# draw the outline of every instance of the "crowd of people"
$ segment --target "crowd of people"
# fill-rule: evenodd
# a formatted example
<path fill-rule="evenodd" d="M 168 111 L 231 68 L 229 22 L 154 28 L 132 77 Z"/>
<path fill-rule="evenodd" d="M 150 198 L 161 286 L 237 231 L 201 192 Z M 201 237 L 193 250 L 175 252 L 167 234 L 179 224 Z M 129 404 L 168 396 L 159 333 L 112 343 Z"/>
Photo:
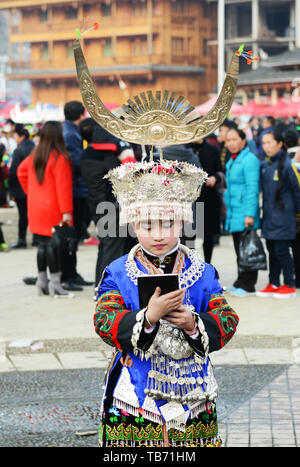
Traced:
<path fill-rule="evenodd" d="M 142 148 L 118 139 L 108 133 L 86 114 L 83 104 L 78 101 L 71 101 L 64 105 L 65 122 L 48 121 L 35 128 L 7 120 L 1 128 L 0 149 L 0 206 L 5 207 L 16 206 L 18 210 L 18 237 L 13 245 L 7 246 L 0 223 L 0 251 L 27 247 L 27 229 L 33 234 L 32 244 L 37 247 L 37 277 L 35 281 L 39 294 L 64 297 L 74 296 L 71 292 L 83 290 L 84 286 L 98 284 L 105 268 L 111 261 L 129 252 L 136 240 L 133 236 L 118 234 L 118 206 L 110 184 L 104 177 L 110 169 L 129 162 L 134 162 L 149 157 L 149 148 Z M 223 233 L 232 235 L 237 264 L 239 260 L 241 236 L 245 230 L 253 229 L 260 232 L 265 241 L 269 259 L 269 282 L 263 290 L 256 291 L 258 270 L 243 270 L 237 266 L 237 279 L 227 291 L 233 295 L 242 297 L 255 292 L 258 296 L 293 297 L 300 285 L 300 118 L 293 118 L 280 121 L 271 117 L 252 118 L 246 123 L 237 119 L 226 119 L 216 133 L 186 146 L 170 146 L 163 149 L 164 158 L 171 160 L 184 160 L 204 169 L 208 176 L 198 201 L 204 202 L 203 254 L 206 262 L 211 264 L 214 247 Z M 90 238 L 88 230 L 91 221 L 96 226 L 102 214 L 96 209 L 100 202 L 110 202 L 115 206 L 117 232 L 113 238 L 99 234 L 97 239 Z M 86 281 L 77 270 L 78 243 L 98 243 L 94 281 Z M 182 244 L 187 240 L 182 236 Z"/>

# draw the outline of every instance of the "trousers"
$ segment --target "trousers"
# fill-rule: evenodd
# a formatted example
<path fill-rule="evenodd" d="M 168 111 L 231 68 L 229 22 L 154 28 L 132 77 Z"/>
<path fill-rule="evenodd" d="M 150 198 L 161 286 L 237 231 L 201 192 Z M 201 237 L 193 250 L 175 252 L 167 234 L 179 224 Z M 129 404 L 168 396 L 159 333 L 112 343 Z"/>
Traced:
<path fill-rule="evenodd" d="M 278 286 L 280 285 L 280 276 L 283 272 L 284 285 L 287 285 L 291 287 L 295 287 L 294 272 L 294 265 L 292 256 L 290 252 L 291 242 L 290 240 L 267 240 L 266 243 L 269 255 L 269 283 Z"/>
<path fill-rule="evenodd" d="M 17 205 L 19 217 L 18 224 L 18 239 L 21 240 L 25 241 L 26 239 L 26 235 L 28 223 L 27 210 L 27 197 L 23 198 L 16 198 L 15 200 Z"/>
<path fill-rule="evenodd" d="M 61 268 L 60 254 L 59 249 L 52 245 L 52 237 L 39 235 L 36 235 L 36 240 L 38 244 L 37 249 L 37 266 L 39 272 L 43 272 L 47 270 L 47 267 L 49 267 L 50 273 L 55 273 L 60 272 Z"/>

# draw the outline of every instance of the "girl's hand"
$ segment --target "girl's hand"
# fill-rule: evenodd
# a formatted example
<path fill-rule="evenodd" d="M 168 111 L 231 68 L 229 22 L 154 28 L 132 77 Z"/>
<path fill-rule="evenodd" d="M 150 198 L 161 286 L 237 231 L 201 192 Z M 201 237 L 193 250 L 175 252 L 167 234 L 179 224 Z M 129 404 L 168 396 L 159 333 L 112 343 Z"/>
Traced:
<path fill-rule="evenodd" d="M 150 299 L 148 304 L 148 308 L 146 313 L 148 319 L 151 324 L 156 324 L 159 320 L 161 318 L 173 311 L 181 308 L 183 304 L 184 294 L 185 296 L 185 290 L 181 289 L 161 295 L 161 290 L 158 286 Z"/>
<path fill-rule="evenodd" d="M 181 305 L 176 311 L 173 311 L 167 314 L 169 315 L 164 317 L 163 319 L 175 325 L 179 328 L 188 331 L 192 331 L 195 327 L 195 320 L 193 315 L 189 309 L 190 308 L 183 306 L 185 305 Z"/>

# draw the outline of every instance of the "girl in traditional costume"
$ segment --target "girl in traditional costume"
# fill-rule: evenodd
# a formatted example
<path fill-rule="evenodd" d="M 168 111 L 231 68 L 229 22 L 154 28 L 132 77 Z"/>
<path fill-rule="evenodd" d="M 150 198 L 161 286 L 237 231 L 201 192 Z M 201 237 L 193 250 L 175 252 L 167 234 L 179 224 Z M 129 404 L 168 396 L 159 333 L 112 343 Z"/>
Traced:
<path fill-rule="evenodd" d="M 106 269 L 98 288 L 98 295 L 94 322 L 96 331 L 105 342 L 114 348 L 113 358 L 107 374 L 102 409 L 102 418 L 100 430 L 100 446 L 136 447 L 145 446 L 221 446 L 221 441 L 218 432 L 216 409 L 217 386 L 208 354 L 221 348 L 232 338 L 239 319 L 224 298 L 215 268 L 203 261 L 196 250 L 191 250 L 179 244 L 180 230 L 183 221 L 192 222 L 192 203 L 197 197 L 206 174 L 200 169 L 187 163 L 162 161 L 126 165 L 112 170 L 108 175 L 121 206 L 121 223 L 131 222 L 140 242 L 128 254 L 112 262 Z M 161 295 L 158 287 L 145 308 L 141 310 L 137 281 L 139 276 L 147 274 L 171 274 L 179 274 L 179 290 Z"/>
<path fill-rule="evenodd" d="M 165 161 L 161 152 L 160 162 L 154 162 L 151 154 L 150 162 L 128 163 L 114 169 L 105 176 L 112 182 L 114 193 L 120 205 L 120 224 L 131 223 L 140 241 L 129 253 L 108 265 L 99 284 L 94 322 L 96 331 L 107 344 L 113 347 L 113 357 L 107 372 L 101 413 L 100 446 L 138 447 L 143 446 L 163 447 L 168 446 L 220 446 L 216 410 L 217 387 L 208 353 L 221 349 L 235 333 L 239 318 L 226 301 L 218 281 L 218 274 L 213 266 L 204 262 L 197 251 L 189 249 L 179 243 L 180 232 L 183 222 L 193 222 L 192 205 L 199 196 L 206 172 L 186 162 Z M 190 104 L 169 91 L 144 92 L 129 100 L 114 115 L 107 109 L 98 96 L 83 55 L 79 40 L 75 40 L 74 51 L 79 85 L 84 103 L 91 117 L 112 134 L 131 143 L 161 147 L 176 144 L 186 144 L 205 137 L 219 127 L 229 112 L 236 91 L 240 56 L 244 56 L 243 45 L 233 57 L 220 94 L 213 108 L 202 119 Z M 144 308 L 140 305 L 138 285 L 139 275 L 179 274 L 179 290 L 164 294 L 157 288 Z"/>

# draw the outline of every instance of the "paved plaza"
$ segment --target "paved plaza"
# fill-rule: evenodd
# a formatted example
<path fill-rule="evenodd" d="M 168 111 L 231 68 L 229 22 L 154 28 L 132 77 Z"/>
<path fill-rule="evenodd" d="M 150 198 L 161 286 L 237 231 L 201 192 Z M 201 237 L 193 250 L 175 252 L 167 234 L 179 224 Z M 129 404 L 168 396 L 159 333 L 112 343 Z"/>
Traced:
<path fill-rule="evenodd" d="M 296 298 L 288 300 L 264 299 L 253 296 L 245 298 L 234 298 L 227 294 L 228 301 L 238 313 L 240 320 L 237 332 L 231 342 L 222 350 L 211 354 L 220 388 L 219 405 L 220 432 L 225 447 L 283 446 L 294 447 L 300 445 L 300 289 Z M 0 254 L 1 282 L 0 307 L 0 369 L 2 382 L 14 379 L 19 382 L 29 374 L 58 374 L 62 376 L 71 372 L 89 372 L 94 369 L 102 375 L 111 352 L 110 348 L 97 337 L 93 330 L 94 294 L 93 287 L 85 287 L 83 292 L 76 292 L 74 299 L 53 299 L 48 296 L 39 297 L 34 286 L 24 285 L 23 276 L 36 276 L 36 249 L 30 246 L 31 237 L 28 233 L 28 248 Z M 223 236 L 214 251 L 212 262 L 219 272 L 221 284 L 225 287 L 232 285 L 236 270 L 233 244 L 230 236 Z M 98 247 L 80 245 L 78 253 L 78 271 L 86 280 L 93 280 Z M 6 241 L 12 244 L 16 239 L 17 212 L 15 208 L 0 210 L 0 216 Z M 5 412 L 12 401 L 0 398 L 0 427 Z M 257 288 L 263 287 L 267 282 L 267 271 L 259 272 Z"/>

